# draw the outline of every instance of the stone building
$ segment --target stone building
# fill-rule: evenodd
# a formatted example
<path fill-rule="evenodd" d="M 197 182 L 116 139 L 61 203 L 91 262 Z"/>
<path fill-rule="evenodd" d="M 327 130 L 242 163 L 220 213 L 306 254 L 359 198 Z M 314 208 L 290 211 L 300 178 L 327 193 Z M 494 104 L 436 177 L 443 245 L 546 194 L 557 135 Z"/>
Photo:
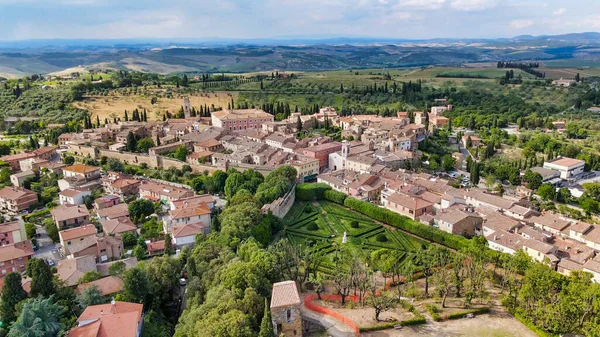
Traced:
<path fill-rule="evenodd" d="M 302 336 L 302 319 L 300 309 L 301 302 L 295 281 L 285 281 L 283 282 L 275 283 L 273 286 L 270 308 L 274 330 L 276 336 L 281 336 L 282 334 L 287 337 L 298 336 Z"/>

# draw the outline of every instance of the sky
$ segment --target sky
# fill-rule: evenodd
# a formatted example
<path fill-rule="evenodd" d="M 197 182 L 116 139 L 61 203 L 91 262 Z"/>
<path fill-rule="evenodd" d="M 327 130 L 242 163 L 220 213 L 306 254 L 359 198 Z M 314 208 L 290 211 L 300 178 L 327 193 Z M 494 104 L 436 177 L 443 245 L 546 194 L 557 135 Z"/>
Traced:
<path fill-rule="evenodd" d="M 537 35 L 551 35 L 576 32 L 600 31 L 600 1 L 596 0 L 167 0 L 0 0 L 0 40 L 55 39 L 196 38 L 209 38 L 213 37 L 242 39 L 253 38 L 302 37 L 384 37 L 408 39 L 445 38 L 484 38 L 511 37 L 524 34 Z"/>

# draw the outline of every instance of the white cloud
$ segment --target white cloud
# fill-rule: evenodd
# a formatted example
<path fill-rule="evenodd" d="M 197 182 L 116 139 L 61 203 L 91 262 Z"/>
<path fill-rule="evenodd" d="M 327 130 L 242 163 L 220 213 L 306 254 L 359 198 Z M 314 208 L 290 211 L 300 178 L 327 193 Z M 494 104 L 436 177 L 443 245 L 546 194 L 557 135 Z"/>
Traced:
<path fill-rule="evenodd" d="M 396 8 L 400 9 L 404 8 L 408 8 L 418 10 L 434 10 L 442 8 L 446 4 L 446 0 L 399 0 Z"/>
<path fill-rule="evenodd" d="M 521 29 L 529 27 L 533 25 L 534 24 L 533 20 L 525 19 L 521 19 L 519 20 L 514 20 L 510 22 L 510 27 L 514 29 Z"/>
<path fill-rule="evenodd" d="M 559 16 L 564 14 L 567 10 L 566 8 L 562 8 L 555 10 L 553 13 L 554 15 Z"/>
<path fill-rule="evenodd" d="M 497 3 L 497 0 L 452 0 L 450 4 L 453 9 L 464 11 L 481 11 L 492 8 L 496 7 Z"/>

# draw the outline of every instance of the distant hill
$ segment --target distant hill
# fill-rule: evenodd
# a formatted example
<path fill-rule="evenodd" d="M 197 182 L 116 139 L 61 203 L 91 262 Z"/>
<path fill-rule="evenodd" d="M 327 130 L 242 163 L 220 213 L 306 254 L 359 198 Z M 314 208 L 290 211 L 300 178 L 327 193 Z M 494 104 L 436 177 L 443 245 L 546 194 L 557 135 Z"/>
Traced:
<path fill-rule="evenodd" d="M 548 36 L 533 36 L 527 35 L 498 39 L 446 39 L 413 40 L 390 38 L 353 37 L 333 37 L 317 39 L 292 37 L 275 39 L 172 39 L 78 40 L 35 40 L 8 42 L 0 42 L 0 77 L 20 77 L 35 73 L 45 74 L 75 67 L 127 69 L 165 74 L 187 72 L 246 72 L 272 70 L 316 71 L 338 69 L 412 67 L 434 65 L 446 65 L 457 66 L 465 63 L 502 61 L 595 60 L 600 56 L 600 33 L 590 32 Z"/>

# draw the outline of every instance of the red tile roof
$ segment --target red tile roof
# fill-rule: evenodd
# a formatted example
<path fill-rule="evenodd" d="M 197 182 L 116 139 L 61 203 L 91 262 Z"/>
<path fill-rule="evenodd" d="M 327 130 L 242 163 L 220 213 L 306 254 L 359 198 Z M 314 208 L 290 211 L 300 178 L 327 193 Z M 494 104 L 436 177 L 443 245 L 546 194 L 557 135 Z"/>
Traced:
<path fill-rule="evenodd" d="M 273 284 L 272 297 L 270 307 L 273 308 L 283 307 L 291 305 L 300 305 L 300 298 L 297 289 L 295 281 L 286 281 Z"/>
<path fill-rule="evenodd" d="M 0 262 L 10 261 L 11 260 L 25 257 L 29 257 L 34 255 L 34 253 L 31 241 L 27 240 L 22 242 L 17 243 L 3 246 L 0 246 Z"/>
<path fill-rule="evenodd" d="M 64 230 L 59 232 L 59 235 L 62 239 L 64 241 L 72 240 L 73 239 L 87 236 L 94 235 L 97 233 L 97 228 L 93 225 L 87 225 L 79 227 Z"/>

